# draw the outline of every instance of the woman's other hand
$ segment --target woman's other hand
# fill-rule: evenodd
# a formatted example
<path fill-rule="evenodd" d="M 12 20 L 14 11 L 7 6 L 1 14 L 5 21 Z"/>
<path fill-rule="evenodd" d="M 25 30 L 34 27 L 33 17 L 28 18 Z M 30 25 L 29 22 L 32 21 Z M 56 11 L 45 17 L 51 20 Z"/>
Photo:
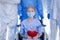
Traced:
<path fill-rule="evenodd" d="M 38 34 L 34 37 L 33 38 L 37 39 L 41 37 L 42 36 L 42 32 L 41 34 L 38 35 Z"/>

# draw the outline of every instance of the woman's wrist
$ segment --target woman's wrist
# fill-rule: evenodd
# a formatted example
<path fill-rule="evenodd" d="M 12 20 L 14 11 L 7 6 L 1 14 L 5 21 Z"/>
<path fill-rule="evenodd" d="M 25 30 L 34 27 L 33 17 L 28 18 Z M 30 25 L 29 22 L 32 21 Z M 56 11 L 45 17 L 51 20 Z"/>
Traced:
<path fill-rule="evenodd" d="M 24 35 L 24 37 L 22 37 L 27 39 L 29 37 Z"/>
<path fill-rule="evenodd" d="M 38 33 L 37 38 L 39 38 L 40 37 Z"/>
<path fill-rule="evenodd" d="M 28 39 L 32 38 L 32 37 L 20 34 L 21 36 L 22 37 Z"/>
<path fill-rule="evenodd" d="M 22 38 L 28 38 L 28 37 L 22 34 L 20 34 Z"/>
<path fill-rule="evenodd" d="M 35 37 L 32 37 L 36 39 L 36 38 L 40 38 L 39 37 L 38 33 Z"/>
<path fill-rule="evenodd" d="M 41 34 L 36 34 L 38 35 L 33 38 L 40 38 L 42 36 L 42 32 Z"/>
<path fill-rule="evenodd" d="M 29 39 L 33 37 L 28 36 L 24 36 L 24 38 Z"/>
<path fill-rule="evenodd" d="M 38 35 L 38 37 L 39 39 L 42 35 L 42 33 Z"/>

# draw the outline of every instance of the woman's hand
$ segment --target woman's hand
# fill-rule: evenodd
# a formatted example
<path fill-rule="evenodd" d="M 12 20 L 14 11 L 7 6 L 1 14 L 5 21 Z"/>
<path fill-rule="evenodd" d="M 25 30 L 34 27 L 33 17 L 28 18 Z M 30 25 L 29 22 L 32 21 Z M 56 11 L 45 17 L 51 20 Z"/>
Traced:
<path fill-rule="evenodd" d="M 34 38 L 33 36 L 34 39 L 38 39 L 39 37 L 37 34 Z"/>
<path fill-rule="evenodd" d="M 38 34 L 34 37 L 32 38 L 36 38 L 36 39 L 41 37 L 42 36 L 42 32 L 39 36 Z"/>
<path fill-rule="evenodd" d="M 29 39 L 33 38 L 29 36 L 24 36 L 24 38 Z"/>
<path fill-rule="evenodd" d="M 21 37 L 28 39 L 32 38 L 33 37 L 27 36 L 20 34 Z"/>
<path fill-rule="evenodd" d="M 28 36 L 28 39 L 31 39 L 33 37 Z"/>

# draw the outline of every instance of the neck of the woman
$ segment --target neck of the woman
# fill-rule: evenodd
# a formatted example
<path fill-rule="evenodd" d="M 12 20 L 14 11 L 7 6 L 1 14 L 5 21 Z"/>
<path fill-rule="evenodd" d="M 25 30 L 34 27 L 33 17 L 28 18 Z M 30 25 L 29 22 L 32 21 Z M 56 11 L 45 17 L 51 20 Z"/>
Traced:
<path fill-rule="evenodd" d="M 28 18 L 28 22 L 32 21 L 34 18 L 33 16 L 32 18 Z"/>

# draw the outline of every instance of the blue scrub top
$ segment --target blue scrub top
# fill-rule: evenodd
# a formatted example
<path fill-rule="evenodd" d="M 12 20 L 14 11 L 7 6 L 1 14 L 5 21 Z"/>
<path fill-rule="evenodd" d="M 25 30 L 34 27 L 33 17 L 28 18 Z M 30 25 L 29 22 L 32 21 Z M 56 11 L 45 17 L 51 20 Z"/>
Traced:
<path fill-rule="evenodd" d="M 20 27 L 20 34 L 22 34 L 26 36 L 28 36 L 27 32 L 28 30 L 35 31 L 35 30 L 39 33 L 37 34 L 42 34 L 40 33 L 44 32 L 44 26 L 43 28 L 39 20 L 35 18 L 36 19 L 34 19 L 30 22 L 27 21 L 27 19 L 23 20 Z M 23 40 L 27 40 L 28 39 L 23 38 Z M 34 39 L 29 39 L 32 40 Z M 41 39 L 36 39 L 39 40 Z"/>
<path fill-rule="evenodd" d="M 36 18 L 39 18 L 39 15 L 42 19 L 43 17 L 43 8 L 41 0 L 21 0 L 21 2 L 22 3 L 18 4 L 18 12 L 19 16 L 21 14 L 23 15 L 19 18 L 22 20 L 26 19 L 28 17 L 26 13 L 26 10 L 28 6 L 33 6 L 36 10 Z"/>

